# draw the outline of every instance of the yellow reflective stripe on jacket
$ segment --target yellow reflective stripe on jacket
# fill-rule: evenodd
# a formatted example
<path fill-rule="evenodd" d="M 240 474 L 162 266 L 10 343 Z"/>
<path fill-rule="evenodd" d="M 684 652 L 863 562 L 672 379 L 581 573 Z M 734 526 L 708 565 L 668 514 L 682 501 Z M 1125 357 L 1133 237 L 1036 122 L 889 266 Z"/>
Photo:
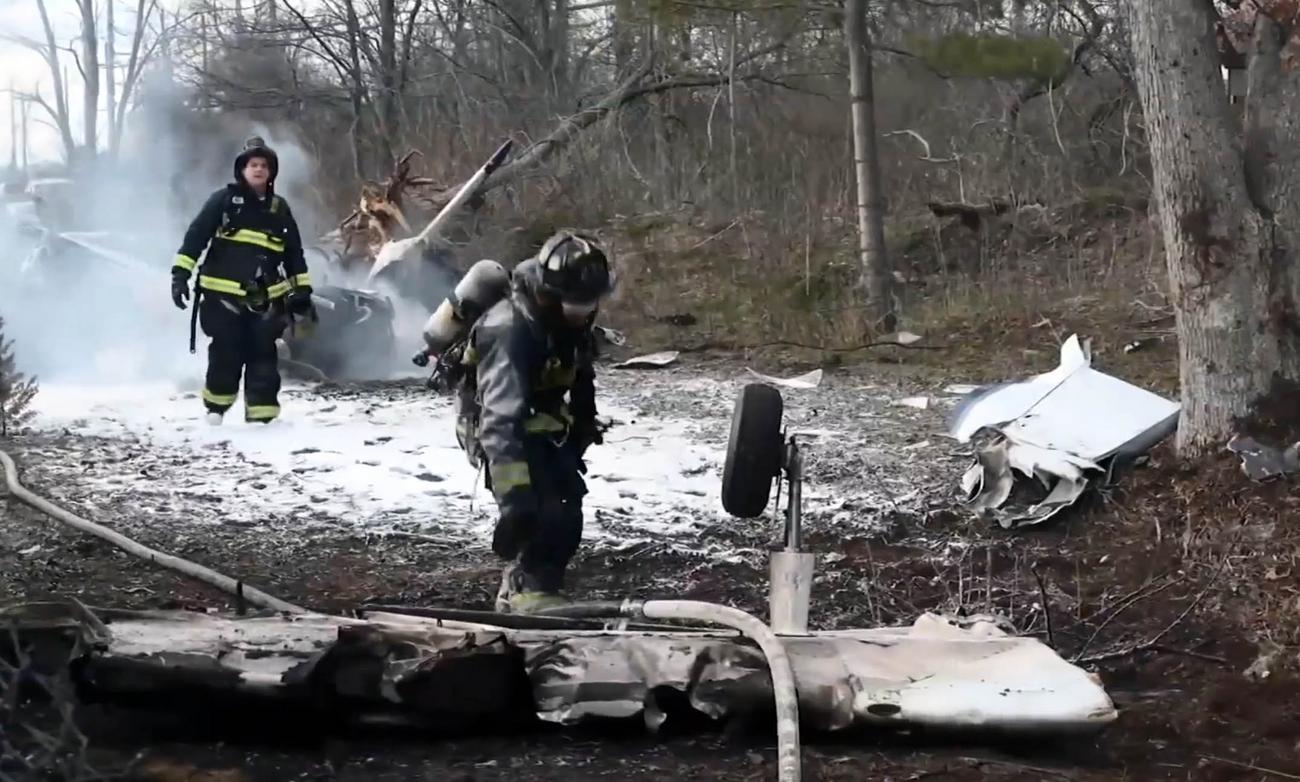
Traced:
<path fill-rule="evenodd" d="M 508 462 L 491 465 L 489 469 L 493 491 L 497 496 L 501 496 L 513 489 L 521 487 L 527 487 L 531 485 L 531 480 L 527 462 Z"/>
<path fill-rule="evenodd" d="M 255 245 L 277 252 L 283 252 L 284 248 L 283 240 L 260 231 L 248 229 L 240 229 L 233 232 L 219 232 L 216 237 L 230 241 Z"/>
<path fill-rule="evenodd" d="M 173 264 L 173 268 L 181 268 L 188 272 L 192 272 L 197 267 L 197 261 L 184 254 L 177 254 Z"/>
<path fill-rule="evenodd" d="M 276 418 L 280 412 L 280 407 L 273 405 L 263 405 L 259 406 L 248 406 L 245 411 L 245 419 L 254 421 L 269 420 Z"/>
<path fill-rule="evenodd" d="M 558 358 L 551 357 L 543 367 L 537 385 L 537 390 L 544 390 L 556 388 L 570 388 L 576 381 L 576 366 L 563 366 Z"/>
<path fill-rule="evenodd" d="M 199 276 L 199 287 L 204 290 L 240 297 L 244 297 L 246 292 L 242 284 L 237 281 L 203 275 Z M 282 297 L 290 291 L 290 284 L 286 281 L 280 281 L 267 287 L 267 296 L 272 299 Z"/>
<path fill-rule="evenodd" d="M 539 413 L 525 420 L 524 428 L 527 433 L 557 433 L 567 431 L 571 423 L 571 417 L 566 410 L 562 410 L 559 415 L 566 420 L 561 420 L 555 416 L 548 413 Z"/>
<path fill-rule="evenodd" d="M 295 275 L 290 278 L 291 281 L 294 286 L 310 286 L 311 282 L 309 273 L 304 273 Z"/>
<path fill-rule="evenodd" d="M 231 280 L 204 275 L 200 275 L 199 280 L 199 288 L 205 290 L 237 296 L 244 296 L 245 292 L 242 285 L 238 282 Z"/>
<path fill-rule="evenodd" d="M 202 399 L 207 402 L 215 405 L 224 406 L 228 406 L 233 405 L 236 400 L 237 394 L 216 394 L 205 387 L 201 393 Z"/>

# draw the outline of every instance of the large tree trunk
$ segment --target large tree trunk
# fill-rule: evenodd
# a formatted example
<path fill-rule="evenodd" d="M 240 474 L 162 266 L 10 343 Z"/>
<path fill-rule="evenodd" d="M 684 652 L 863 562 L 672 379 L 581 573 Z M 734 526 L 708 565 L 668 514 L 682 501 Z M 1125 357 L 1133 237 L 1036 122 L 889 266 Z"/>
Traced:
<path fill-rule="evenodd" d="M 396 0 L 379 0 L 380 18 L 380 87 L 378 104 L 379 110 L 380 136 L 383 158 L 383 169 L 391 168 L 396 162 L 396 146 L 399 142 L 398 125 L 398 70 L 396 36 L 397 15 Z"/>
<path fill-rule="evenodd" d="M 634 14 L 632 0 L 615 0 L 612 7 L 611 34 L 615 65 L 618 79 L 624 78 L 629 71 L 632 64 L 636 38 L 635 23 L 632 18 Z"/>
<path fill-rule="evenodd" d="M 365 132 L 364 117 L 364 91 L 360 53 L 360 25 L 353 0 L 345 0 L 344 4 L 347 35 L 348 36 L 349 94 L 353 114 L 350 133 L 355 174 L 358 180 L 365 180 L 367 170 L 362 141 Z"/>
<path fill-rule="evenodd" d="M 861 282 L 867 297 L 867 312 L 874 328 L 892 332 L 895 326 L 891 281 L 883 229 L 885 208 L 874 114 L 873 72 L 866 18 L 866 0 L 845 0 L 845 37 L 849 58 L 852 123 L 856 174 L 861 263 Z"/>
<path fill-rule="evenodd" d="M 10 85 L 10 127 L 11 150 L 9 167 L 11 172 L 17 170 L 18 162 L 18 139 L 19 135 L 18 126 L 19 113 L 18 104 L 18 92 Z"/>
<path fill-rule="evenodd" d="M 106 115 L 108 123 L 109 142 L 109 149 L 114 155 L 118 147 L 118 135 L 119 131 L 116 120 L 116 72 L 115 67 L 116 61 L 115 40 L 114 7 L 115 0 L 105 0 L 105 13 L 106 17 L 105 32 L 105 53 L 106 109 Z"/>
<path fill-rule="evenodd" d="M 1182 409 L 1178 438 L 1179 452 L 1192 457 L 1221 447 L 1261 400 L 1280 388 L 1279 382 L 1300 379 L 1295 242 L 1300 216 L 1300 153 L 1295 146 L 1300 73 L 1281 71 L 1281 28 L 1261 13 L 1250 61 L 1251 85 L 1248 100 L 1248 129 L 1243 139 L 1229 103 L 1219 65 L 1211 0 L 1130 0 L 1132 39 L 1139 91 L 1144 110 L 1154 170 L 1154 193 L 1161 219 L 1180 346 Z"/>
<path fill-rule="evenodd" d="M 82 20 L 82 59 L 81 66 L 84 84 L 83 97 L 83 112 L 84 130 L 83 147 L 87 162 L 93 160 L 98 152 L 98 114 L 100 87 L 99 43 L 97 29 L 97 18 L 93 0 L 80 0 Z"/>

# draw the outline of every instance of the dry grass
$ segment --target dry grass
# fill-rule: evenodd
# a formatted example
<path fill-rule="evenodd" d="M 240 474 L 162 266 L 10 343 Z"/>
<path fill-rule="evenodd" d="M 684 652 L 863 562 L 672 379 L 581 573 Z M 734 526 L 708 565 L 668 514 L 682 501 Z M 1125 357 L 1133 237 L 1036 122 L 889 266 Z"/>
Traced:
<path fill-rule="evenodd" d="M 722 221 L 684 210 L 619 219 L 609 229 L 621 269 L 621 290 L 609 315 L 612 324 L 629 331 L 638 350 L 719 348 L 747 352 L 766 362 L 808 366 L 871 362 L 903 365 L 922 373 L 940 373 L 974 382 L 1000 380 L 1025 368 L 1054 367 L 1059 344 L 1073 332 L 1091 340 L 1095 357 L 1108 370 L 1160 392 L 1177 393 L 1177 374 L 1172 315 L 1165 298 L 1163 256 L 1147 215 L 1116 194 L 1095 193 L 1062 207 L 1024 209 L 985 223 L 979 232 L 923 213 L 892 220 L 887 233 L 894 264 L 906 280 L 899 288 L 903 328 L 925 336 L 925 343 L 943 350 L 845 350 L 878 337 L 864 320 L 858 297 L 853 227 L 828 216 L 816 228 L 820 238 L 773 235 L 760 212 Z"/>

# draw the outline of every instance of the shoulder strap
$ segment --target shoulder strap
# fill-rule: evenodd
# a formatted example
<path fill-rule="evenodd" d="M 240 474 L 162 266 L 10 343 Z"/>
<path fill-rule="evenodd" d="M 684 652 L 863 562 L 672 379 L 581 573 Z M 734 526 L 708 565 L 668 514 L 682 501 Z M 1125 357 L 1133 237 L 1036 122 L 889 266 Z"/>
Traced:
<path fill-rule="evenodd" d="M 223 194 L 222 207 L 222 221 L 221 225 L 224 229 L 231 221 L 231 212 L 233 204 L 233 199 L 234 193 L 228 186 Z"/>

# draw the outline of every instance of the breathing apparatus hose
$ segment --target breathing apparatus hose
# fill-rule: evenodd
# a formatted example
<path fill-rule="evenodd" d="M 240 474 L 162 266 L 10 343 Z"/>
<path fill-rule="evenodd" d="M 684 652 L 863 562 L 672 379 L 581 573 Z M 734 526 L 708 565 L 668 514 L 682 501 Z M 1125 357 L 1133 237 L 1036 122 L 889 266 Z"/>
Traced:
<path fill-rule="evenodd" d="M 716 624 L 734 629 L 754 640 L 767 659 L 772 681 L 776 710 L 778 749 L 778 782 L 800 782 L 801 771 L 798 698 L 791 662 L 782 642 L 766 624 L 749 613 L 729 607 L 705 602 L 684 600 L 625 600 L 570 604 L 537 612 L 538 616 L 577 618 L 609 618 L 617 616 L 637 619 L 686 620 Z"/>
<path fill-rule="evenodd" d="M 150 548 L 114 531 L 75 515 L 27 489 L 19 482 L 16 465 L 8 453 L 0 449 L 0 466 L 3 470 L 7 489 L 13 497 L 69 526 L 102 539 L 143 560 L 157 564 L 243 599 L 256 606 L 287 613 L 306 613 L 306 609 L 279 599 L 230 577 L 188 560 Z"/>

